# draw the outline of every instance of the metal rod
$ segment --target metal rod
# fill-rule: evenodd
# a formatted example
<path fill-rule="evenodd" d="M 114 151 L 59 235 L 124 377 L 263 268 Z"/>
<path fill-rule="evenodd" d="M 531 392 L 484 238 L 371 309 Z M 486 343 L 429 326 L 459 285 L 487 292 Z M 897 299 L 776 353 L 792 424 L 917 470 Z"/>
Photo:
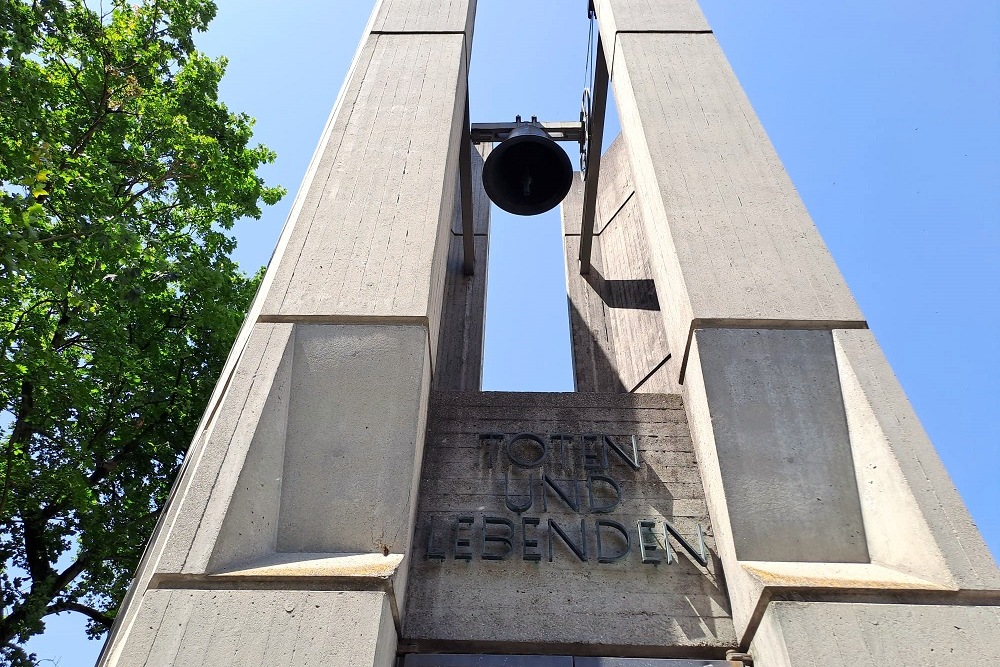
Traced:
<path fill-rule="evenodd" d="M 475 246 L 473 200 L 472 163 L 471 152 L 473 148 L 470 127 L 469 97 L 467 92 L 465 104 L 465 113 L 460 150 L 460 188 L 463 242 L 463 271 L 466 276 L 474 275 L 475 269 Z"/>
<path fill-rule="evenodd" d="M 597 42 L 596 66 L 594 76 L 592 104 L 585 179 L 583 205 L 583 215 L 580 239 L 580 274 L 585 275 L 590 273 L 596 209 L 596 203 L 601 161 L 601 157 L 609 80 L 609 72 L 600 35 Z"/>

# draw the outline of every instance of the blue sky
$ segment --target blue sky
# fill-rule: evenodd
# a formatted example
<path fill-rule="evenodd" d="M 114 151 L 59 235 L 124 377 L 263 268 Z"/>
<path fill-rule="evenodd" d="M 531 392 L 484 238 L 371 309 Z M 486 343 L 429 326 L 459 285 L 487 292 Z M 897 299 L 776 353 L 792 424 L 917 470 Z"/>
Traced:
<path fill-rule="evenodd" d="M 995 555 L 1000 553 L 1000 130 L 1000 4 L 994 1 L 860 0 L 820 3 L 785 0 L 701 0 L 703 9 L 746 92 L 946 466 Z M 267 262 L 316 142 L 348 68 L 374 0 L 218 0 L 219 17 L 197 43 L 205 51 L 231 59 L 221 95 L 231 107 L 257 117 L 257 139 L 278 151 L 278 162 L 264 171 L 267 180 L 287 186 L 291 194 L 262 218 L 239 226 L 238 258 L 249 271 Z M 528 219 L 495 214 L 492 227 L 484 389 L 571 391 L 572 387 L 558 212 Z M 479 0 L 471 79 L 473 122 L 509 120 L 517 113 L 549 120 L 572 120 L 578 115 L 589 29 L 585 0 Z M 82 638 L 82 623 L 68 616 L 49 623 L 48 633 L 30 644 L 40 657 L 57 659 L 60 667 L 92 666 L 100 646 Z M 608 139 L 618 131 L 612 111 Z"/>

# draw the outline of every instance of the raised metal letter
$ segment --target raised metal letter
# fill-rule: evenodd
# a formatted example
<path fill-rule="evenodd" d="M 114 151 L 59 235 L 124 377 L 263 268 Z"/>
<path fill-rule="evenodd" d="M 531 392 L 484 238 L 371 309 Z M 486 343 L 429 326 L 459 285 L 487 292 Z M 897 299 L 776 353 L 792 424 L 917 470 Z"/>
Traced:
<path fill-rule="evenodd" d="M 488 516 L 483 518 L 482 541 L 482 559 L 487 560 L 504 560 L 510 557 L 513 553 L 514 549 L 512 540 L 514 533 L 514 526 L 513 522 L 505 518 Z M 487 542 L 500 542 L 506 544 L 506 552 L 501 554 L 491 553 L 487 550 Z M 503 525 L 507 527 L 507 535 L 505 536 L 488 534 L 488 525 Z"/>

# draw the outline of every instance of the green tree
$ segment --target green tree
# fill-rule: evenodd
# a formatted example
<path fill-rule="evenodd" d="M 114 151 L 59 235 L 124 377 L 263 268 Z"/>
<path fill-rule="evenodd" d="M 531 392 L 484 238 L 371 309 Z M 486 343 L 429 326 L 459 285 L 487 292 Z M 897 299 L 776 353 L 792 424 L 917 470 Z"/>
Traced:
<path fill-rule="evenodd" d="M 230 111 L 218 99 L 218 85 L 227 63 L 195 51 L 192 36 L 205 29 L 217 10 L 211 0 L 145 0 L 137 6 L 123 0 L 83 0 L 0 0 L 0 559 L 0 662 L 32 664 L 20 645 L 43 628 L 46 614 L 77 611 L 89 617 L 88 632 L 96 638 L 112 621 L 260 277 L 244 275 L 229 256 L 236 243 L 228 232 L 239 217 L 260 217 L 262 205 L 277 202 L 284 190 L 265 186 L 255 169 L 275 157 L 266 147 L 250 145 L 253 119 Z"/>

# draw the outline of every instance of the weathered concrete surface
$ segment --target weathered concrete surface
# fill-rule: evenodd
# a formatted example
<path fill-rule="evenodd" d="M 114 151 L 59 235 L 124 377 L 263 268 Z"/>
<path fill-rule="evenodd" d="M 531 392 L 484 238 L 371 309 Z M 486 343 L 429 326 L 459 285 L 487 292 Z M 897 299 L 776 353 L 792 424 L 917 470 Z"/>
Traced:
<path fill-rule="evenodd" d="M 236 565 L 246 565 L 276 552 L 331 553 L 405 553 L 410 539 L 410 523 L 415 501 L 408 501 L 419 470 L 426 406 L 411 398 L 426 395 L 431 377 L 425 329 L 416 326 L 308 325 L 263 325 L 244 356 L 246 369 L 237 374 L 235 386 L 219 410 L 216 426 L 203 448 L 192 451 L 192 463 L 181 482 L 176 512 L 168 514 L 163 550 L 155 566 L 158 573 L 205 574 Z"/>
<path fill-rule="evenodd" d="M 831 331 L 709 329 L 695 331 L 717 452 L 734 534 L 736 554 L 740 561 L 870 562 Z"/>
<path fill-rule="evenodd" d="M 695 1 L 637 3 L 633 0 L 602 0 L 597 7 L 603 43 L 613 47 L 613 85 L 636 190 L 652 251 L 652 268 L 671 350 L 680 355 L 687 347 L 692 323 L 737 321 L 859 323 L 864 319 L 712 34 L 700 32 L 705 26 L 676 18 L 699 13 Z M 641 23 L 640 32 L 625 32 L 617 25 L 625 20 Z"/>
<path fill-rule="evenodd" d="M 396 636 L 386 594 L 374 592 L 271 590 L 153 590 L 146 593 L 136 619 L 127 631 L 127 638 L 110 657 L 113 663 L 122 667 L 164 667 L 172 664 L 190 667 L 241 667 L 245 665 L 281 665 L 289 667 L 314 667 L 319 664 L 382 667 L 395 665 Z"/>
<path fill-rule="evenodd" d="M 579 237 L 582 220 L 583 180 L 578 177 L 561 208 L 569 305 L 575 389 L 582 392 L 613 392 L 668 393 L 678 391 L 677 379 L 680 356 L 670 356 L 649 261 L 650 252 L 634 191 L 625 146 L 620 136 L 603 155 L 596 209 L 591 272 L 586 277 L 579 273 Z"/>
<path fill-rule="evenodd" d="M 217 407 L 209 430 L 196 440 L 188 454 L 163 520 L 146 555 L 148 562 L 140 571 L 144 578 L 154 572 L 201 574 L 209 572 L 213 551 L 219 565 L 256 558 L 274 551 L 288 398 L 290 390 L 294 326 L 290 324 L 261 324 L 254 329 L 223 400 Z M 251 507 L 243 504 L 255 477 L 260 484 Z M 232 516 L 226 516 L 231 505 L 235 510 Z M 220 535 L 225 535 L 226 543 L 220 543 Z"/>
<path fill-rule="evenodd" d="M 595 0 L 595 5 L 601 20 L 601 32 L 606 44 L 614 46 L 613 36 L 619 32 L 678 31 L 708 31 L 709 26 L 696 0 Z"/>
<path fill-rule="evenodd" d="M 475 0 L 381 0 L 375 11 L 371 26 L 371 32 L 437 33 L 450 32 L 463 33 L 471 29 L 474 19 L 476 4 Z"/>
<path fill-rule="evenodd" d="M 571 652 L 590 655 L 721 655 L 735 644 L 724 591 L 717 576 L 711 528 L 679 396 L 664 395 L 433 392 L 428 443 L 426 448 L 402 642 L 409 647 L 503 647 L 503 652 Z M 613 519 L 634 532 L 638 520 L 668 521 L 697 549 L 698 523 L 703 527 L 709 555 L 707 568 L 696 562 L 673 537 L 669 540 L 679 559 L 673 564 L 643 564 L 635 535 L 629 555 L 616 563 L 598 563 L 594 520 Z M 619 505 L 608 514 L 591 511 L 581 447 L 581 434 L 607 434 L 631 454 L 631 435 L 636 435 L 640 470 L 635 470 L 610 448 L 605 467 L 588 471 L 615 479 L 623 494 Z M 509 463 L 506 444 L 481 440 L 480 434 L 506 434 L 507 439 L 520 432 L 538 433 L 547 443 L 547 458 L 528 470 Z M 503 545 L 482 542 L 482 518 L 488 515 L 515 521 L 514 554 L 503 560 L 483 559 Z M 581 546 L 581 518 L 587 527 L 585 562 L 556 536 L 549 561 L 547 520 L 555 520 Z M 538 518 L 539 526 L 525 529 L 539 539 L 539 561 L 524 560 L 521 517 Z M 540 446 L 524 440 L 512 445 L 516 457 L 537 460 Z M 542 476 L 548 474 L 578 506 L 572 507 L 549 487 L 540 492 Z M 603 548 L 608 555 L 624 548 L 624 541 L 605 528 Z M 519 513 L 506 506 L 504 479 L 510 479 L 510 500 L 523 505 L 531 492 L 531 506 Z M 469 560 L 455 558 L 454 542 L 470 535 Z M 455 518 L 471 517 L 473 528 L 454 533 Z M 596 487 L 597 505 L 612 500 L 603 482 Z M 552 434 L 566 434 L 571 440 L 550 440 Z M 444 559 L 427 558 L 440 549 Z"/>
<path fill-rule="evenodd" d="M 447 260 L 447 282 L 445 292 L 445 305 L 441 323 L 439 342 L 433 370 L 432 389 L 476 391 L 481 387 L 485 323 L 485 311 L 489 241 L 486 235 L 475 236 L 476 273 L 470 277 L 463 274 L 464 253 L 462 236 L 453 234 Z"/>
<path fill-rule="evenodd" d="M 291 402 L 288 417 L 277 547 L 280 552 L 407 552 L 415 484 L 419 468 L 426 410 L 423 398 L 429 389 L 430 373 L 425 329 L 417 326 L 301 325 L 296 330 Z"/>
<path fill-rule="evenodd" d="M 272 325 L 280 334 L 272 345 L 273 353 L 281 350 L 280 362 L 274 370 L 273 381 L 262 408 L 257 401 L 244 403 L 237 414 L 233 407 L 227 406 L 219 419 L 231 419 L 233 424 L 247 429 L 254 428 L 248 451 L 241 462 L 239 458 L 245 438 L 231 440 L 225 460 L 215 459 L 219 463 L 210 495 L 200 495 L 205 504 L 199 507 L 197 501 L 185 510 L 196 516 L 201 512 L 202 521 L 181 570 L 188 572 L 214 571 L 238 563 L 252 562 L 267 557 L 276 552 L 288 415 L 293 381 L 292 367 L 296 333 L 292 325 Z M 221 439 L 213 438 L 210 445 L 212 449 L 222 452 Z M 183 550 L 182 541 L 178 540 L 172 551 L 178 558 Z M 204 473 L 204 483 L 208 483 L 213 475 L 207 469 L 212 467 L 209 459 Z M 204 559 L 206 553 L 210 553 L 208 564 Z"/>
<path fill-rule="evenodd" d="M 444 283 L 444 267 L 455 200 L 458 153 L 445 147 L 458 145 L 464 111 L 464 98 L 459 106 L 459 92 L 464 97 L 463 35 L 457 34 L 435 35 L 374 35 L 365 47 L 365 74 L 353 84 L 350 107 L 337 119 L 318 169 L 320 175 L 307 192 L 284 253 L 276 261 L 274 280 L 266 297 L 263 316 L 270 319 L 311 319 L 315 321 L 347 321 L 383 317 L 421 321 L 428 325 L 435 345 Z"/>
<path fill-rule="evenodd" d="M 482 373 L 489 238 L 490 210 L 491 204 L 482 185 L 482 170 L 485 156 L 491 149 L 490 143 L 472 147 L 473 221 L 475 252 L 475 274 L 466 277 L 463 266 L 464 256 L 461 203 L 457 196 L 446 268 L 446 283 L 438 346 L 433 372 L 432 389 L 466 391 L 476 391 L 480 389 Z"/>
<path fill-rule="evenodd" d="M 972 606 L 798 602 L 772 602 L 768 607 L 751 647 L 755 665 L 763 667 L 797 667 L 821 664 L 850 665 L 854 667 L 884 667 L 888 665 L 905 665 L 909 667 L 968 667 L 972 665 L 991 665 L 1000 661 L 1000 607 Z"/>

